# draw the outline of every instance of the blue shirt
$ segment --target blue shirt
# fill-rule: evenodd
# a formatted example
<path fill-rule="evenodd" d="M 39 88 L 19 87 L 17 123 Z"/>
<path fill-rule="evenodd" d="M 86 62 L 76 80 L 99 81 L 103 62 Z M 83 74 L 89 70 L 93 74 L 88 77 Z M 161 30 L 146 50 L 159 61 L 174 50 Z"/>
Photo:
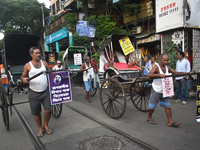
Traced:
<path fill-rule="evenodd" d="M 184 72 L 189 73 L 191 69 L 190 67 L 190 63 L 187 59 L 183 59 L 183 60 L 180 61 L 180 60 L 177 61 L 176 66 L 176 71 L 179 72 Z M 184 76 L 180 77 L 177 77 L 174 79 L 179 80 L 183 78 L 183 77 Z"/>
<path fill-rule="evenodd" d="M 151 62 L 147 62 L 145 65 L 145 68 L 147 68 L 149 71 L 149 63 Z M 148 74 L 147 70 L 146 69 L 144 69 L 143 74 L 147 76 Z"/>

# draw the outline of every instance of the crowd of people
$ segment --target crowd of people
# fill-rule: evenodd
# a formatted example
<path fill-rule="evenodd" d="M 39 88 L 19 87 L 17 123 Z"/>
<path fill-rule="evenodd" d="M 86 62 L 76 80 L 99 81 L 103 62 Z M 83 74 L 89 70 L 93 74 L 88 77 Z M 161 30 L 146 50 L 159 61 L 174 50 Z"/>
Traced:
<path fill-rule="evenodd" d="M 32 59 L 31 61 L 25 64 L 23 72 L 21 78 L 22 82 L 29 84 L 29 93 L 28 97 L 32 115 L 33 114 L 38 127 L 38 131 L 37 136 L 39 138 L 43 137 L 44 133 L 51 135 L 53 131 L 48 124 L 51 117 L 51 106 L 49 93 L 47 75 L 43 74 L 32 80 L 28 81 L 27 79 L 42 71 L 49 71 L 50 69 L 47 62 L 41 60 L 41 53 L 39 47 L 31 47 L 29 51 L 30 51 L 30 55 Z M 153 113 L 158 103 L 160 102 L 160 106 L 164 107 L 167 116 L 168 122 L 168 127 L 177 127 L 181 124 L 172 121 L 172 116 L 169 97 L 163 97 L 162 83 L 161 79 L 166 77 L 167 73 L 178 74 L 187 73 L 191 70 L 189 61 L 184 58 L 184 54 L 181 50 L 177 54 L 178 60 L 176 64 L 176 71 L 166 64 L 168 64 L 168 57 L 166 54 L 162 54 L 161 53 L 158 64 L 155 60 L 155 56 L 148 57 L 146 55 L 144 59 L 145 63 L 144 76 L 153 77 L 159 77 L 158 79 L 154 79 L 152 83 L 151 93 L 148 105 L 148 109 L 149 111 L 147 119 L 148 123 L 153 124 L 157 124 L 152 118 Z M 99 83 L 98 74 L 98 63 L 93 56 L 91 61 L 88 55 L 85 61 L 82 65 L 80 69 L 83 73 L 83 79 L 86 93 L 85 98 L 90 104 L 92 102 L 89 96 L 89 92 L 98 87 L 98 81 Z M 177 95 L 178 99 L 174 102 L 182 102 L 182 104 L 187 104 L 187 84 L 188 76 L 182 76 L 180 77 L 176 77 L 175 79 L 177 86 Z M 57 65 L 52 70 L 58 70 L 63 69 L 62 62 L 57 60 Z M 41 103 L 43 106 L 45 111 L 44 116 L 44 122 L 42 125 L 41 108 Z"/>

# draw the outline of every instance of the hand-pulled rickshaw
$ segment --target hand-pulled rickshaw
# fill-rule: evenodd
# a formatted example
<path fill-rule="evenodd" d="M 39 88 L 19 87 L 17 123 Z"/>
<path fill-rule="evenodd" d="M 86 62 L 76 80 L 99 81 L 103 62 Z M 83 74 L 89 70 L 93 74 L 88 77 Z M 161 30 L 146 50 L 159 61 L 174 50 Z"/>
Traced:
<path fill-rule="evenodd" d="M 42 43 L 42 39 L 38 36 L 37 35 L 19 34 L 6 34 L 3 40 L 3 48 L 1 53 L 3 66 L 8 79 L 8 86 L 5 87 L 5 83 L 4 85 L 1 81 L 0 89 L 1 95 L 0 107 L 2 111 L 2 113 L 3 121 L 7 130 L 9 130 L 9 113 L 8 109 L 10 105 L 10 113 L 12 117 L 12 108 L 11 106 L 28 102 L 28 101 L 25 102 L 13 103 L 13 90 L 11 89 L 17 89 L 25 87 L 29 87 L 26 85 L 19 81 L 22 74 L 24 65 L 29 61 L 31 60 L 30 54 L 29 53 L 29 49 L 33 46 L 39 46 L 41 49 L 41 54 L 42 60 L 45 60 L 45 56 L 44 47 Z M 52 113 L 53 117 L 57 118 L 60 117 L 62 110 L 62 104 L 58 104 L 56 105 L 52 105 L 51 110 L 52 108 Z"/>
<path fill-rule="evenodd" d="M 86 58 L 88 51 L 87 53 L 87 48 L 83 46 L 71 46 L 67 48 L 63 56 L 63 64 L 64 68 L 68 68 L 70 71 L 70 75 L 74 78 L 71 78 L 73 83 L 78 84 L 83 83 L 82 76 L 82 74 L 80 73 L 78 73 L 82 64 Z"/>
<path fill-rule="evenodd" d="M 64 68 L 68 68 L 68 69 L 70 72 L 71 79 L 72 83 L 77 84 L 83 84 L 83 72 L 81 71 L 80 70 L 82 63 L 85 61 L 88 54 L 87 48 L 83 46 L 71 46 L 67 48 L 63 56 L 63 64 Z M 97 89 L 95 88 L 93 88 L 93 90 L 89 92 L 89 94 L 90 96 L 94 96 L 96 93 Z"/>
<path fill-rule="evenodd" d="M 141 111 L 146 112 L 149 98 L 150 94 L 150 88 L 151 81 L 146 81 L 142 79 L 141 67 L 137 63 L 139 60 L 140 52 L 138 51 L 136 39 L 134 35 L 116 34 L 112 34 L 105 39 L 100 45 L 98 50 L 100 57 L 100 77 L 101 83 L 100 98 L 102 106 L 106 114 L 110 117 L 115 119 L 119 118 L 124 114 L 126 107 L 127 101 L 131 100 L 135 107 Z M 126 46 L 132 44 L 134 51 L 132 50 L 126 54 L 122 47 L 125 48 L 121 45 L 120 47 L 120 39 L 124 44 Z"/>
<path fill-rule="evenodd" d="M 124 113 L 126 109 L 127 101 L 131 100 L 135 107 L 139 110 L 144 112 L 148 111 L 148 101 L 150 96 L 151 84 L 154 78 L 144 77 L 141 72 L 142 65 L 141 67 L 138 62 L 140 57 L 140 52 L 138 49 L 136 39 L 134 35 L 112 34 L 105 39 L 100 45 L 98 51 L 100 55 L 100 80 L 102 80 L 101 85 L 100 96 L 101 104 L 106 114 L 110 117 L 116 119 L 120 118 Z M 196 74 L 196 72 L 194 71 L 190 73 L 168 75 L 165 77 L 175 77 Z M 135 50 L 131 52 L 126 53 L 128 46 L 128 51 L 131 42 Z"/>

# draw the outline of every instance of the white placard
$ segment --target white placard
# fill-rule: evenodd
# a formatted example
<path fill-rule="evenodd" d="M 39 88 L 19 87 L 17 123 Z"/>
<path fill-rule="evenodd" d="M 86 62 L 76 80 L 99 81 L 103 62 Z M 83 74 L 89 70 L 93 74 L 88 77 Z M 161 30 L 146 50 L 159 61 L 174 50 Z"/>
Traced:
<path fill-rule="evenodd" d="M 81 53 L 77 53 L 75 54 L 74 55 L 74 65 L 81 65 L 82 63 L 82 57 Z"/>

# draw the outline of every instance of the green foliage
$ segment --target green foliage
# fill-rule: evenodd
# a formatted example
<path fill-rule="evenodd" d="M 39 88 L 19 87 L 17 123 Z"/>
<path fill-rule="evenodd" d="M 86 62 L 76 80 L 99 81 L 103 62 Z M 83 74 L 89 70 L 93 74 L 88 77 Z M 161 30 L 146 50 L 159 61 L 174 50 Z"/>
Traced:
<path fill-rule="evenodd" d="M 91 56 L 94 57 L 95 57 L 95 62 L 96 60 L 99 65 L 99 55 L 100 54 L 96 53 Z"/>
<path fill-rule="evenodd" d="M 36 0 L 0 0 L 0 31 L 4 32 L 5 33 L 27 33 L 36 34 L 40 36 L 42 35 L 41 30 L 42 32 L 42 11 L 41 6 L 44 5 L 40 3 Z M 43 7 L 44 9 L 44 18 L 46 18 L 49 14 L 49 10 L 45 7 Z"/>
<path fill-rule="evenodd" d="M 75 13 L 69 13 L 65 15 L 65 19 L 67 20 L 67 24 L 66 25 L 67 29 L 73 32 L 75 32 L 76 28 L 76 25 L 78 21 L 78 18 Z"/>
<path fill-rule="evenodd" d="M 132 0 L 119 0 L 118 4 L 121 5 L 124 10 L 128 9 L 132 11 L 133 12 L 138 13 L 140 9 L 140 5 L 141 7 L 140 3 L 133 3 Z"/>
<path fill-rule="evenodd" d="M 60 51 L 59 54 L 59 60 L 63 62 L 63 56 L 65 52 L 66 51 Z"/>
<path fill-rule="evenodd" d="M 164 48 L 164 49 L 168 56 L 169 60 L 168 62 L 170 67 L 175 70 L 176 68 L 176 63 L 178 59 L 177 58 L 178 46 L 174 44 L 170 39 L 169 41 L 168 39 L 167 44 Z"/>
<path fill-rule="evenodd" d="M 96 29 L 95 38 L 95 45 L 98 46 L 102 41 L 104 39 L 108 36 L 113 33 L 129 33 L 125 30 L 121 28 L 123 27 L 117 27 L 115 22 L 113 22 L 110 20 L 110 16 L 103 15 L 99 15 L 99 16 L 94 15 L 85 19 L 88 20 L 88 23 L 94 25 Z M 76 46 L 84 46 L 88 47 L 88 38 L 86 37 L 79 37 L 77 33 L 76 32 L 76 25 L 78 21 L 78 19 L 75 14 L 76 13 L 69 13 L 64 17 L 66 17 L 67 23 L 66 25 L 69 31 L 73 32 L 73 37 L 74 41 L 73 45 Z"/>

